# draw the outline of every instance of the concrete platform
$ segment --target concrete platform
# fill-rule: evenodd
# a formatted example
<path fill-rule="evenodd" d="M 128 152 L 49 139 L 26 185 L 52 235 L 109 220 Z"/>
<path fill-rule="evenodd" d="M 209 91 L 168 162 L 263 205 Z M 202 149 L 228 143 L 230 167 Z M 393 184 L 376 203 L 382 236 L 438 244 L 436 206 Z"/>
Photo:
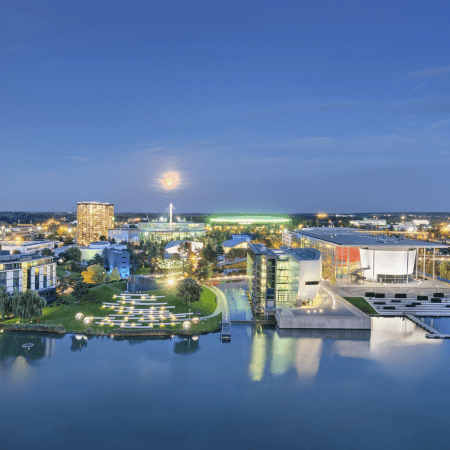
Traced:
<path fill-rule="evenodd" d="M 309 307 L 292 308 L 286 307 L 277 308 L 275 316 L 279 329 L 324 329 L 347 330 L 371 330 L 371 318 L 352 305 L 337 293 L 333 291 L 332 287 L 326 282 L 322 282 L 319 288 L 319 293 L 323 300 L 313 308 Z"/>

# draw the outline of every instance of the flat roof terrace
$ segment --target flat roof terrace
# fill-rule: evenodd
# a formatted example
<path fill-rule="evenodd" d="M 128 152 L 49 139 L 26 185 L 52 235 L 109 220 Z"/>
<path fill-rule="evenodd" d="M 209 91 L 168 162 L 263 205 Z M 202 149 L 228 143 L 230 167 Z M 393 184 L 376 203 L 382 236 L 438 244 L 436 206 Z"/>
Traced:
<path fill-rule="evenodd" d="M 336 245 L 348 247 L 382 247 L 391 249 L 403 249 L 412 247 L 423 248 L 448 248 L 448 245 L 423 241 L 385 236 L 366 234 L 356 231 L 350 228 L 326 227 L 321 228 L 307 228 L 295 233 L 297 237 L 306 237 L 316 239 Z"/>

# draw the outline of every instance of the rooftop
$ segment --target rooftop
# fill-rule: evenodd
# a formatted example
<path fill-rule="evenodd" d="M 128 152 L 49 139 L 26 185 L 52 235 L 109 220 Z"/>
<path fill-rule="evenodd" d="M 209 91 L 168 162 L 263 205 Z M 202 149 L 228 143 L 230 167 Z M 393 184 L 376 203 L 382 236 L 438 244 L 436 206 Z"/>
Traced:
<path fill-rule="evenodd" d="M 228 248 L 232 248 L 242 244 L 248 243 L 248 241 L 244 238 L 240 239 L 233 239 L 222 242 L 222 246 Z"/>
<path fill-rule="evenodd" d="M 215 222 L 222 223 L 228 223 L 251 224 L 274 224 L 278 223 L 281 224 L 288 223 L 292 220 L 288 216 L 284 215 L 278 215 L 250 214 L 246 215 L 236 214 L 225 214 L 221 215 L 220 214 L 209 216 L 208 221 L 211 223 Z"/>
<path fill-rule="evenodd" d="M 303 236 L 317 239 L 337 245 L 351 247 L 391 247 L 406 248 L 410 247 L 433 248 L 448 248 L 448 245 L 423 241 L 407 239 L 403 238 L 389 237 L 385 235 L 375 235 L 362 233 L 351 228 L 337 227 L 323 227 L 319 228 L 305 228 L 300 231 L 294 233 L 299 237 Z"/>

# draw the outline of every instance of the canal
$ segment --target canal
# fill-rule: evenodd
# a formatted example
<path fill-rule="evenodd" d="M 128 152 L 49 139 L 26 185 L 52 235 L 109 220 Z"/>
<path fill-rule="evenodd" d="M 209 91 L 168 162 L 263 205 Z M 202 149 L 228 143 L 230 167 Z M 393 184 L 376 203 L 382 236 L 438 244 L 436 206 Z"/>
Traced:
<path fill-rule="evenodd" d="M 231 343 L 221 343 L 218 333 L 202 336 L 197 339 L 136 340 L 90 339 L 69 335 L 59 338 L 13 333 L 0 333 L 0 409 L 1 421 L 0 448 L 5 450 L 106 448 L 110 450 L 129 448 L 262 449 L 289 448 L 324 449 L 400 449 L 446 448 L 448 444 L 447 419 L 450 395 L 448 368 L 450 364 L 450 341 L 425 339 L 425 332 L 409 321 L 398 318 L 375 318 L 372 332 L 338 331 L 283 332 L 261 326 L 233 325 L 233 337 Z M 35 344 L 29 351 L 22 346 L 25 342 Z"/>

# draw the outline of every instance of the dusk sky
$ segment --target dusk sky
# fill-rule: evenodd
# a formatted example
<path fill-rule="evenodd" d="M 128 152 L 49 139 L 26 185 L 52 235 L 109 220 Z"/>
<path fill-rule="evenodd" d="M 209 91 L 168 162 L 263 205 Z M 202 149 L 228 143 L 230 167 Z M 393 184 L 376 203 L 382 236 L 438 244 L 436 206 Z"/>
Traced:
<path fill-rule="evenodd" d="M 258 212 L 449 211 L 450 94 L 449 3 L 442 1 L 369 2 L 361 1 L 148 1 L 5 1 L 0 4 L 0 131 L 1 171 L 0 210 L 53 211 L 76 211 L 76 202 L 95 200 L 114 203 L 116 211 L 162 212 L 171 201 L 180 212 Z M 165 172 L 178 172 L 180 180 L 175 190 L 162 190 L 160 180 Z"/>

